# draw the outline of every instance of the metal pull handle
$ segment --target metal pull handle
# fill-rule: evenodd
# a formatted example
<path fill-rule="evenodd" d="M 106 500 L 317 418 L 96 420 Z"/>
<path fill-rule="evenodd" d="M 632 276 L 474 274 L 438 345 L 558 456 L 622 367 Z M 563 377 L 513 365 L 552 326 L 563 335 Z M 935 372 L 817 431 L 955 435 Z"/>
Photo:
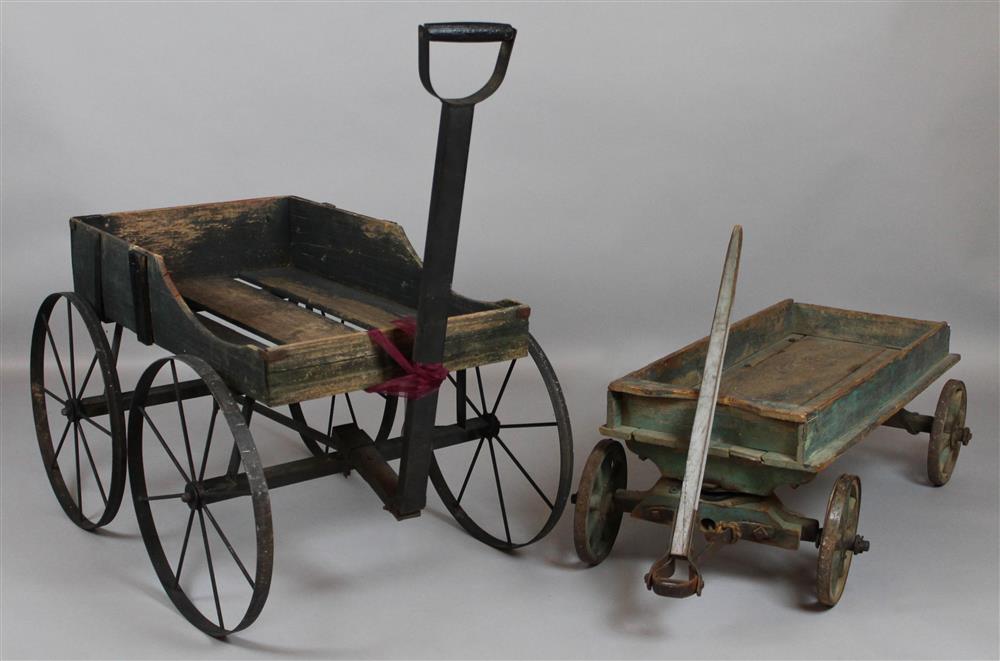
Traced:
<path fill-rule="evenodd" d="M 418 31 L 419 53 L 418 67 L 421 82 L 427 91 L 447 105 L 460 106 L 475 105 L 492 95 L 499 87 L 505 76 L 517 30 L 508 24 L 467 22 L 465 23 L 434 23 L 420 26 Z M 430 79 L 429 46 L 431 41 L 444 42 L 475 43 L 501 42 L 493 73 L 485 85 L 473 94 L 460 98 L 443 98 L 434 89 Z"/>
<path fill-rule="evenodd" d="M 654 563 L 649 572 L 645 576 L 645 582 L 648 589 L 660 596 L 676 598 L 683 598 L 695 595 L 700 596 L 704 586 L 704 582 L 696 565 L 690 558 L 668 554 Z M 687 564 L 686 578 L 678 578 L 674 576 L 678 568 L 678 564 Z"/>
<path fill-rule="evenodd" d="M 513 41 L 516 35 L 516 30 L 509 24 L 481 22 L 450 22 L 448 23 L 434 23 L 424 24 L 420 29 L 422 34 L 430 41 L 453 42 L 484 42 Z"/>

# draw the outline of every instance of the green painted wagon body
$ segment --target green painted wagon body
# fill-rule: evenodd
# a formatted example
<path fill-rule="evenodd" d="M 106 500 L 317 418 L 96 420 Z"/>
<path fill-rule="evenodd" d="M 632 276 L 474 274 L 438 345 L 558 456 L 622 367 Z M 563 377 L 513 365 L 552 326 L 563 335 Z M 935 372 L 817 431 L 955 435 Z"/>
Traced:
<path fill-rule="evenodd" d="M 781 485 L 798 485 L 807 482 L 871 430 L 884 423 L 960 359 L 949 351 L 950 328 L 946 323 L 915 320 L 798 303 L 788 299 L 732 324 L 705 475 L 705 488 L 765 496 Z M 609 384 L 607 421 L 600 432 L 624 442 L 639 456 L 654 461 L 666 478 L 682 480 L 704 357 L 708 342 L 707 337 Z"/>

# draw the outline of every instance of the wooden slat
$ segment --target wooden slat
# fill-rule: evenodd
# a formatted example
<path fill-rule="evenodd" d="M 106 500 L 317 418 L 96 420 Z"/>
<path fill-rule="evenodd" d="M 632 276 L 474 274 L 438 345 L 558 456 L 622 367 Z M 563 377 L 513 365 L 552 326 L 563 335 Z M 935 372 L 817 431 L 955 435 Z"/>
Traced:
<path fill-rule="evenodd" d="M 176 282 L 182 297 L 198 308 L 206 310 L 230 322 L 245 328 L 257 335 L 280 344 L 323 338 L 356 332 L 343 325 L 323 318 L 294 304 L 279 298 L 270 293 L 223 276 L 189 278 Z"/>
<path fill-rule="evenodd" d="M 279 296 L 283 296 L 322 310 L 351 323 L 366 328 L 388 328 L 396 318 L 416 315 L 415 310 L 381 297 L 334 282 L 326 278 L 292 267 L 264 269 L 240 273 L 238 277 L 259 285 Z"/>
<path fill-rule="evenodd" d="M 884 351 L 882 347 L 800 335 L 790 335 L 777 343 L 781 348 L 776 351 L 769 351 L 763 360 L 734 367 L 727 371 L 720 389 L 724 395 L 749 400 L 760 400 L 803 405 L 843 380 Z"/>

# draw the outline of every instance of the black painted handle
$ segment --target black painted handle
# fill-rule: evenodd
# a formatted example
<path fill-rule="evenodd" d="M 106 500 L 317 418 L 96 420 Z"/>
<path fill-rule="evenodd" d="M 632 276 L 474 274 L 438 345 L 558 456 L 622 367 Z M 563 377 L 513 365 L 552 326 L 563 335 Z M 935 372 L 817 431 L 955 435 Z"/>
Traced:
<path fill-rule="evenodd" d="M 451 22 L 447 23 L 434 23 L 424 24 L 420 29 L 421 35 L 429 41 L 448 42 L 479 43 L 488 42 L 513 41 L 516 35 L 516 29 L 509 24 L 480 22 Z"/>
<path fill-rule="evenodd" d="M 421 81 L 426 90 L 447 105 L 456 106 L 471 106 L 484 100 L 494 93 L 504 79 L 516 34 L 516 30 L 511 25 L 499 23 L 462 22 L 458 23 L 433 23 L 421 25 L 418 31 L 419 55 L 418 68 Z M 434 89 L 430 79 L 429 45 L 432 41 L 475 43 L 500 42 L 496 63 L 491 77 L 483 87 L 471 95 L 461 98 L 442 98 Z"/>

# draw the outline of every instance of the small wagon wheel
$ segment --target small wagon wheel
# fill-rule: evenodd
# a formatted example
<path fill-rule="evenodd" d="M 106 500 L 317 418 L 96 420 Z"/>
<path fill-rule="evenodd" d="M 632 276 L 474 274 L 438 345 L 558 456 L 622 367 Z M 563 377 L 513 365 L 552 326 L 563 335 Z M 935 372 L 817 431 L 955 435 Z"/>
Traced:
<path fill-rule="evenodd" d="M 339 424 L 350 422 L 360 427 L 359 422 L 359 415 L 355 408 L 351 398 L 351 392 L 340 395 L 329 396 L 329 407 L 323 406 L 325 410 L 321 420 L 317 418 L 323 425 L 309 425 L 314 429 L 324 432 L 328 436 L 333 435 L 333 428 Z M 375 398 L 383 400 L 381 419 L 378 430 L 373 438 L 378 442 L 389 438 L 396 416 L 398 398 L 393 396 L 367 394 L 367 398 Z M 335 450 L 329 446 L 321 444 L 302 434 L 302 441 L 313 455 L 318 456 L 329 454 Z M 290 404 L 289 408 L 292 418 L 301 423 L 308 424 L 307 417 L 311 417 L 304 411 L 303 402 Z"/>
<path fill-rule="evenodd" d="M 483 415 L 493 420 L 494 433 L 474 443 L 436 450 L 430 477 L 443 503 L 463 528 L 479 541 L 499 549 L 509 550 L 528 545 L 544 537 L 554 526 L 566 505 L 572 474 L 572 437 L 567 409 L 559 382 L 547 358 L 535 339 L 529 335 L 528 345 L 530 361 L 522 359 L 494 366 L 478 367 L 467 375 L 461 372 L 448 376 L 452 388 L 443 387 L 438 401 L 448 405 L 448 394 L 454 396 L 457 420 Z M 470 504 L 467 495 L 478 491 L 475 504 Z M 496 378 L 497 386 L 489 386 L 491 372 Z M 559 476 L 554 480 L 544 481 L 540 476 Z M 514 388 L 519 391 L 517 395 L 509 395 Z M 513 398 L 516 404 L 505 406 Z"/>
<path fill-rule="evenodd" d="M 929 440 L 927 463 L 928 475 L 933 485 L 941 486 L 949 481 L 962 446 L 968 444 L 972 434 L 965 425 L 967 402 L 967 394 L 965 384 L 961 381 L 952 379 L 945 383 L 938 400 Z"/>
<path fill-rule="evenodd" d="M 861 492 L 860 480 L 857 476 L 844 474 L 836 480 L 830 496 L 822 530 L 818 543 L 819 547 L 817 578 L 817 595 L 820 603 L 829 607 L 835 606 L 843 593 L 853 556 L 868 550 L 869 543 L 857 534 L 860 508 Z"/>
<path fill-rule="evenodd" d="M 621 524 L 623 511 L 614 505 L 615 490 L 627 488 L 627 462 L 624 450 L 620 443 L 611 439 L 604 439 L 595 446 L 584 466 L 576 496 L 574 519 L 574 541 L 577 553 L 582 561 L 592 566 L 601 563 L 611 551 Z"/>
<path fill-rule="evenodd" d="M 100 320 L 90 304 L 75 293 L 53 293 L 43 301 L 35 320 L 30 353 L 30 375 L 32 402 L 37 438 L 46 472 L 59 503 L 72 521 L 83 529 L 94 530 L 109 523 L 118 511 L 123 497 L 126 478 L 125 429 L 119 382 L 115 364 L 122 331 L 120 325 L 115 327 L 113 348 L 109 344 Z M 93 406 L 84 407 L 84 400 Z"/>
<path fill-rule="evenodd" d="M 130 411 L 128 456 L 133 500 L 142 536 L 157 575 L 171 601 L 193 625 L 208 634 L 219 638 L 248 627 L 258 617 L 269 592 L 273 562 L 273 535 L 269 495 L 263 468 L 245 420 L 235 399 L 220 377 L 201 359 L 191 356 L 173 356 L 154 361 L 139 380 Z M 180 395 L 178 368 L 192 371 L 205 384 L 211 397 L 147 407 L 147 398 L 157 376 Z"/>

